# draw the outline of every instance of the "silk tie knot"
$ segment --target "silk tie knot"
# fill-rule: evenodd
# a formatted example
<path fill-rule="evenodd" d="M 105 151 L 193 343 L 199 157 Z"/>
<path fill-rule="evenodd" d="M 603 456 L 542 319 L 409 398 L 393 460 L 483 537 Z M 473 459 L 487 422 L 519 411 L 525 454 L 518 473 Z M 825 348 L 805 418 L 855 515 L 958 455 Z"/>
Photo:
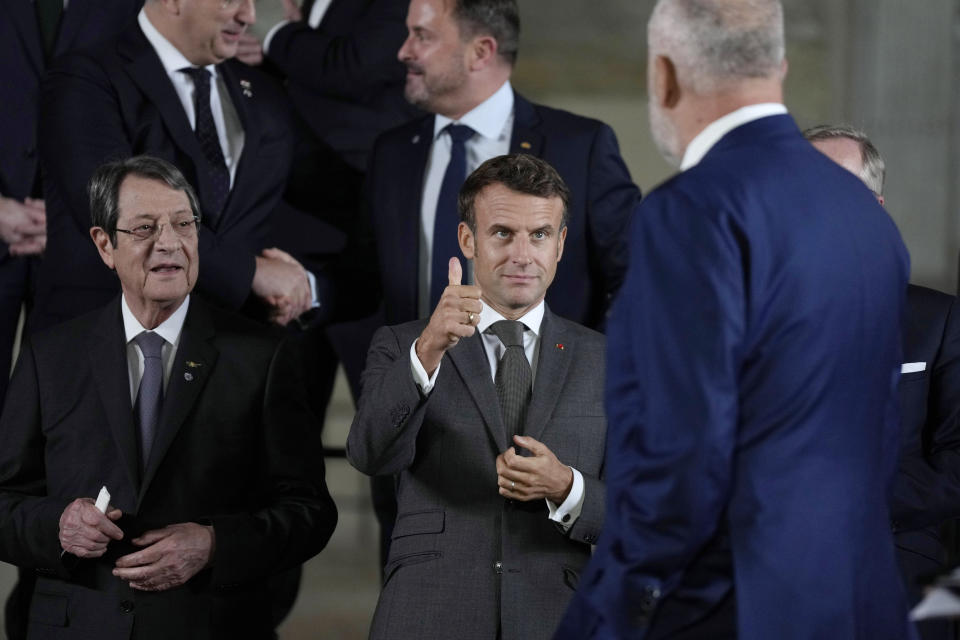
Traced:
<path fill-rule="evenodd" d="M 466 125 L 451 123 L 444 128 L 454 144 L 463 144 L 473 136 L 475 132 L 472 128 Z"/>
<path fill-rule="evenodd" d="M 144 358 L 161 358 L 162 348 L 166 341 L 163 337 L 156 333 L 145 331 L 137 335 L 134 339 L 143 354 Z"/>
<path fill-rule="evenodd" d="M 503 320 L 493 323 L 490 328 L 490 331 L 495 334 L 506 347 L 523 346 L 523 332 L 525 328 L 524 324 L 519 321 L 513 321 Z"/>

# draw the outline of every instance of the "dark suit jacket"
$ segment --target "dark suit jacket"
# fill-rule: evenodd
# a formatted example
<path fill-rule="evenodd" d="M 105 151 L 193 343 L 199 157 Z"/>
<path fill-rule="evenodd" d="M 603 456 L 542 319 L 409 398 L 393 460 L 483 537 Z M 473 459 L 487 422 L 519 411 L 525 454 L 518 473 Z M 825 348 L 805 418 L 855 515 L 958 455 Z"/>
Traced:
<path fill-rule="evenodd" d="M 289 24 L 279 30 L 271 40 L 268 59 L 286 78 L 286 89 L 297 112 L 317 137 L 335 150 L 355 169 L 362 172 L 366 169 L 368 154 L 378 134 L 422 113 L 404 100 L 405 67 L 396 56 L 406 37 L 405 19 L 409 2 L 405 0 L 332 0 L 317 29 L 310 28 L 306 21 L 309 14 L 309 7 L 304 7 L 304 21 Z"/>
<path fill-rule="evenodd" d="M 192 298 L 169 380 L 151 459 L 141 478 L 129 389 L 125 343 L 119 298 L 100 310 L 38 334 L 24 345 L 0 426 L 0 559 L 40 572 L 30 610 L 30 638 L 80 639 L 272 637 L 264 579 L 274 572 L 297 565 L 321 550 L 335 528 L 336 510 L 325 485 L 319 421 L 304 408 L 304 392 L 287 356 L 272 338 L 246 320 L 213 309 Z M 135 592 L 109 573 L 114 560 L 132 549 L 123 541 L 112 543 L 103 559 L 61 563 L 58 530 L 59 515 L 73 498 L 96 495 L 101 485 L 107 485 L 113 505 L 125 512 L 121 524 L 127 540 L 148 529 L 186 521 L 213 524 L 216 544 L 212 564 L 181 587 L 157 593 Z"/>
<path fill-rule="evenodd" d="M 47 201 L 48 241 L 46 257 L 40 274 L 33 328 L 43 327 L 102 305 L 120 289 L 116 277 L 103 266 L 88 234 L 90 222 L 86 185 L 94 169 L 105 160 L 147 152 L 175 163 L 197 190 L 202 210 L 207 208 L 211 189 L 200 170 L 206 162 L 195 134 L 160 61 L 137 24 L 133 23 L 114 41 L 58 61 L 44 81 L 40 147 Z M 218 66 L 244 130 L 245 140 L 231 195 L 215 225 L 206 217 L 200 236 L 202 262 L 197 293 L 227 308 L 238 309 L 248 298 L 255 268 L 254 257 L 265 246 L 271 215 L 281 196 L 289 168 L 292 145 L 288 106 L 279 87 L 267 75 L 231 59 Z M 249 96 L 242 92 L 241 81 L 249 82 Z"/>
<path fill-rule="evenodd" d="M 888 494 L 900 452 L 896 392 L 901 366 L 900 323 L 909 260 L 895 225 L 858 178 L 813 149 L 787 114 L 756 119 L 727 133 L 696 166 L 673 177 L 649 195 L 638 212 L 630 236 L 631 259 L 626 279 L 608 320 L 608 508 L 604 533 L 558 638 L 737 638 L 741 640 L 851 638 L 898 640 L 914 637 L 896 564 L 889 519 Z M 711 618 L 730 596 L 735 598 L 735 614 L 719 632 Z"/>
<path fill-rule="evenodd" d="M 549 520 L 545 501 L 509 502 L 497 494 L 495 459 L 508 445 L 487 358 L 479 334 L 463 340 L 444 355 L 434 390 L 424 399 L 412 377 L 409 348 L 426 324 L 423 320 L 379 330 L 371 345 L 360 404 L 348 438 L 347 455 L 354 467 L 367 474 L 398 474 L 398 513 L 383 586 L 371 632 L 373 638 L 537 639 L 549 637 L 575 587 L 579 573 L 601 528 L 605 492 L 602 480 L 605 421 L 602 408 L 603 337 L 596 333 L 545 311 L 536 376 L 524 433 L 544 442 L 562 462 L 580 470 L 586 483 L 583 513 L 566 534 Z"/>
<path fill-rule="evenodd" d="M 602 322 L 609 298 L 620 285 L 626 264 L 625 230 L 640 196 L 621 157 L 613 130 L 601 122 L 531 103 L 516 94 L 514 125 L 511 140 L 511 152 L 527 152 L 542 158 L 555 167 L 570 188 L 569 229 L 555 281 L 547 293 L 547 302 L 556 314 L 596 329 Z M 375 233 L 387 325 L 417 319 L 418 253 L 422 187 L 433 136 L 434 116 L 430 115 L 385 133 L 376 143 L 367 178 L 368 213 Z"/>
<path fill-rule="evenodd" d="M 899 560 L 911 602 L 915 604 L 921 598 L 924 579 L 945 571 L 947 555 L 939 530 L 941 523 L 960 516 L 960 311 L 955 297 L 927 288 L 911 285 L 908 289 L 903 338 L 904 362 L 925 364 L 925 370 L 903 374 L 900 383 L 902 453 L 891 504 L 891 511 Z M 920 625 L 923 638 L 946 637 L 946 628 L 938 630 Z"/>

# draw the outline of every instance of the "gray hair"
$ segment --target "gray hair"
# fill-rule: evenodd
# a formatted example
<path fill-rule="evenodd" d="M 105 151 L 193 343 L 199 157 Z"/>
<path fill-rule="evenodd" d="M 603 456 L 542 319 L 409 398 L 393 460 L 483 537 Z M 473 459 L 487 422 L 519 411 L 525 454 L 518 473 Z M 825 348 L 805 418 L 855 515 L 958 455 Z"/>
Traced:
<path fill-rule="evenodd" d="M 727 83 L 738 80 L 776 77 L 780 74 L 785 54 L 783 12 L 780 0 L 658 0 L 648 25 L 648 41 L 651 55 L 667 55 L 682 72 L 695 93 L 706 94 L 715 91 Z"/>
<path fill-rule="evenodd" d="M 185 192 L 193 214 L 199 220 L 201 216 L 199 204 L 195 191 L 177 167 L 163 159 L 146 155 L 140 155 L 121 160 L 106 162 L 95 170 L 87 186 L 92 225 L 103 229 L 107 232 L 114 247 L 117 243 L 116 229 L 119 216 L 119 190 L 125 178 L 131 175 L 163 182 L 172 189 Z"/>
<path fill-rule="evenodd" d="M 455 0 L 454 14 L 460 29 L 462 39 L 468 39 L 480 34 L 492 36 L 497 42 L 498 54 L 511 65 L 515 64 L 518 54 L 519 47 L 520 21 L 517 0 Z"/>
<path fill-rule="evenodd" d="M 861 162 L 862 168 L 859 176 L 872 192 L 878 196 L 882 196 L 885 183 L 885 163 L 879 151 L 863 131 L 849 125 L 843 124 L 839 125 L 822 125 L 810 128 L 802 133 L 808 141 L 812 142 L 836 139 L 848 139 L 858 144 L 861 154 Z"/>
<path fill-rule="evenodd" d="M 522 153 L 494 157 L 484 162 L 472 173 L 468 176 L 459 192 L 458 201 L 458 209 L 461 220 L 476 234 L 476 214 L 474 205 L 477 197 L 483 189 L 494 184 L 501 184 L 512 191 L 542 198 L 559 198 L 563 206 L 560 228 L 567 226 L 570 192 L 562 178 L 550 164 L 538 157 Z"/>

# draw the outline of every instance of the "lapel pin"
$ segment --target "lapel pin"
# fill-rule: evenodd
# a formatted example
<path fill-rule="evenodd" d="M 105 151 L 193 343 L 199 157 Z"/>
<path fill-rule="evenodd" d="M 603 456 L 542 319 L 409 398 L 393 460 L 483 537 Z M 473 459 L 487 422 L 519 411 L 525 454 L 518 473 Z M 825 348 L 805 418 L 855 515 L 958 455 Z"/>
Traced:
<path fill-rule="evenodd" d="M 418 144 L 420 140 L 420 136 L 419 135 L 415 135 L 411 140 L 412 144 Z"/>
<path fill-rule="evenodd" d="M 562 343 L 556 343 L 555 348 L 562 351 L 565 349 L 565 345 Z"/>
<path fill-rule="evenodd" d="M 524 141 L 520 143 L 520 148 L 528 150 L 532 148 L 532 146 L 529 142 L 525 141 Z"/>
<path fill-rule="evenodd" d="M 194 377 L 192 373 L 188 372 L 184 372 L 184 380 L 188 382 L 193 381 Z"/>
<path fill-rule="evenodd" d="M 203 364 L 201 363 L 190 360 L 186 360 L 186 365 L 190 368 L 198 368 L 203 366 Z"/>
<path fill-rule="evenodd" d="M 252 97 L 251 82 L 247 80 L 241 79 L 240 84 L 242 91 L 243 95 L 248 98 Z"/>

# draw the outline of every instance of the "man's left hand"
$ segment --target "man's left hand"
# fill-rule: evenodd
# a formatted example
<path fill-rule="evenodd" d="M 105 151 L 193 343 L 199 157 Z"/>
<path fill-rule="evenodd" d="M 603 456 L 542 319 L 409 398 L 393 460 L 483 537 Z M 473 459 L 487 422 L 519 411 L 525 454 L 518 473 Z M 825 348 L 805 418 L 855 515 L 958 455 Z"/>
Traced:
<path fill-rule="evenodd" d="M 161 591 L 182 585 L 210 563 L 213 554 L 215 541 L 213 527 L 194 523 L 172 524 L 157 530 L 151 530 L 132 540 L 133 544 L 146 548 L 117 559 L 113 575 L 129 582 L 131 588 L 147 591 Z"/>
<path fill-rule="evenodd" d="M 530 451 L 532 456 L 527 457 L 518 455 L 511 446 L 496 458 L 499 492 L 504 497 L 520 501 L 528 501 L 545 498 L 558 505 L 562 504 L 570 492 L 573 481 L 573 471 L 559 460 L 546 445 L 530 437 L 522 436 L 514 436 L 514 442 L 519 446 Z"/>
<path fill-rule="evenodd" d="M 251 66 L 259 66 L 263 61 L 263 54 L 262 45 L 259 39 L 255 35 L 245 32 L 239 37 L 237 52 L 235 57 L 240 61 Z"/>

